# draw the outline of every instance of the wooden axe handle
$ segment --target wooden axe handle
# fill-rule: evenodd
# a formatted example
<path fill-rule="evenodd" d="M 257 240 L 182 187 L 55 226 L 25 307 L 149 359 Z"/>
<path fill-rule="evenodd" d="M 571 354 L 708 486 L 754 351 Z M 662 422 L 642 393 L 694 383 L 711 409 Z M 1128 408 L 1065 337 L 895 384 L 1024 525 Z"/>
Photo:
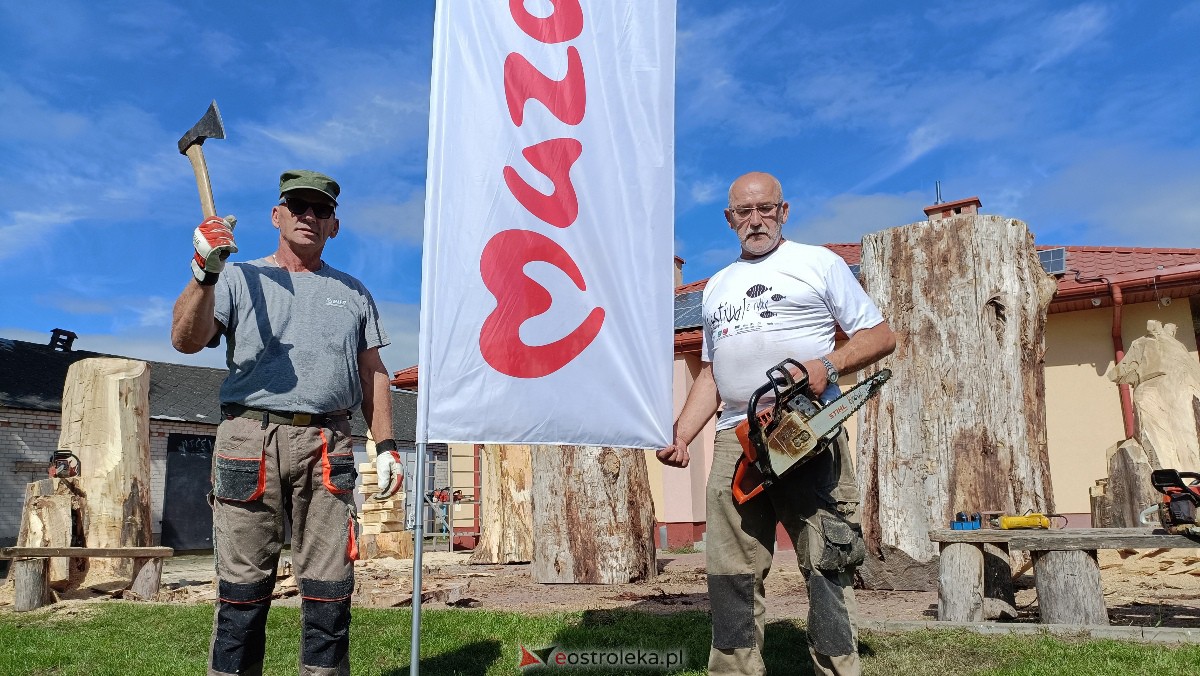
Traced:
<path fill-rule="evenodd" d="M 201 144 L 195 143 L 187 148 L 185 152 L 191 163 L 195 176 L 203 213 L 205 218 L 216 216 L 216 212 L 210 180 Z"/>

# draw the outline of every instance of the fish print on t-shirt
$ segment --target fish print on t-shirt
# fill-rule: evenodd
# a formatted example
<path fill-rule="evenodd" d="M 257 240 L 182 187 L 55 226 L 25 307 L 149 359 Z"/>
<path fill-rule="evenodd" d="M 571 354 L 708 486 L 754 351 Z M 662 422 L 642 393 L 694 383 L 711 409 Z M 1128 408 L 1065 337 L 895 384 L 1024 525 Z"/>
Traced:
<path fill-rule="evenodd" d="M 714 342 L 718 342 L 725 337 L 761 330 L 765 327 L 776 323 L 777 313 L 771 310 L 771 304 L 786 299 L 784 295 L 777 293 L 767 295 L 773 289 L 762 284 L 754 284 L 745 292 L 745 296 L 740 303 L 721 302 L 708 316 L 706 320 L 711 328 Z"/>

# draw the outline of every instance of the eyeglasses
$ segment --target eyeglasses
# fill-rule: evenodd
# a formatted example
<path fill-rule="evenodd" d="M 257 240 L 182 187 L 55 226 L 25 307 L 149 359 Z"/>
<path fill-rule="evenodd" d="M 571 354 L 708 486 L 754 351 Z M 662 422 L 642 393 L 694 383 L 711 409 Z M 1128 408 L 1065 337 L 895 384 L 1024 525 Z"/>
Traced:
<path fill-rule="evenodd" d="M 309 202 L 299 198 L 285 198 L 284 203 L 292 214 L 297 217 L 303 216 L 311 207 L 314 216 L 319 219 L 329 219 L 333 214 L 336 206 L 327 204 Z"/>
<path fill-rule="evenodd" d="M 736 220 L 743 221 L 748 220 L 753 212 L 757 211 L 758 214 L 764 219 L 774 216 L 783 203 L 782 201 L 771 204 L 742 207 L 730 207 L 729 210 Z"/>

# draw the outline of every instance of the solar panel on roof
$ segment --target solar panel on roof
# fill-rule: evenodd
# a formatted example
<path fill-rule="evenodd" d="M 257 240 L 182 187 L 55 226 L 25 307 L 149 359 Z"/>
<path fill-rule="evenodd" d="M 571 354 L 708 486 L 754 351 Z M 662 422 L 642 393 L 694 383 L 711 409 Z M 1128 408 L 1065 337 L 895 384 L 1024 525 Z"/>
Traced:
<path fill-rule="evenodd" d="M 702 300 L 703 290 L 683 293 L 675 296 L 674 313 L 674 326 L 675 330 L 698 327 L 702 325 Z"/>
<path fill-rule="evenodd" d="M 858 278 L 860 274 L 860 264 L 851 264 L 848 266 L 854 276 Z"/>
<path fill-rule="evenodd" d="M 1045 272 L 1056 275 L 1066 273 L 1066 250 L 1063 246 L 1056 248 L 1038 251 L 1038 258 Z"/>

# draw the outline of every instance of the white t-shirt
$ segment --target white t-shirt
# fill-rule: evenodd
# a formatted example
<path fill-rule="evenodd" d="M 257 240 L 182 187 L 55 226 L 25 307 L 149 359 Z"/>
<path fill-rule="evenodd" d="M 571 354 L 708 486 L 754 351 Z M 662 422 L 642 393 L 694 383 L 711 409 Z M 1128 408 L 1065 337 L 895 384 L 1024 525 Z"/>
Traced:
<path fill-rule="evenodd" d="M 748 400 L 755 390 L 768 382 L 766 371 L 789 357 L 802 363 L 828 354 L 834 350 L 836 329 L 839 325 L 847 335 L 881 324 L 884 318 L 839 255 L 823 247 L 784 241 L 770 255 L 754 260 L 739 259 L 710 278 L 703 292 L 704 326 L 702 360 L 712 362 L 715 379 L 724 407 L 716 429 L 730 429 L 746 417 Z M 771 403 L 774 396 L 769 394 L 760 399 L 760 407 Z M 839 394 L 837 387 L 826 391 L 827 400 Z M 809 375 L 813 378 L 826 378 L 825 371 Z"/>

